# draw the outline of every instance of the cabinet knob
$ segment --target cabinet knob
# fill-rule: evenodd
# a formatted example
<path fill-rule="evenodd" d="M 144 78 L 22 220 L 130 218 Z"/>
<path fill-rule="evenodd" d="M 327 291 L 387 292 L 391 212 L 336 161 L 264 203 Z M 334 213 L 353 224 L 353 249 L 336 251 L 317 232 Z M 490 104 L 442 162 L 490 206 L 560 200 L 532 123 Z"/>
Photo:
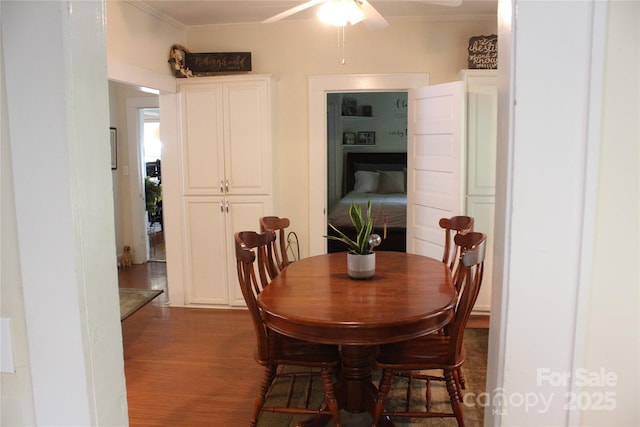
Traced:
<path fill-rule="evenodd" d="M 229 192 L 229 186 L 230 188 L 229 180 L 226 180 L 225 187 L 225 191 L 228 192 Z"/>
<path fill-rule="evenodd" d="M 219 204 L 220 208 L 220 211 L 224 213 L 224 206 L 222 200 Z"/>
<path fill-rule="evenodd" d="M 226 211 L 228 214 L 229 210 L 229 203 L 227 200 L 226 205 Z"/>
<path fill-rule="evenodd" d="M 223 182 L 221 179 L 219 186 L 221 194 L 222 193 L 224 193 L 224 187 Z"/>

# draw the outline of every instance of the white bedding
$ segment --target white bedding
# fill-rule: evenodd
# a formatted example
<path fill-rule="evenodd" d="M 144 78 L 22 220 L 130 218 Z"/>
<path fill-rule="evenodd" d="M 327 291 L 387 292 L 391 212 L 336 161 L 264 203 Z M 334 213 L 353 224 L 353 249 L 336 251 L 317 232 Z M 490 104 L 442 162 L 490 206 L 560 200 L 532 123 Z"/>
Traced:
<path fill-rule="evenodd" d="M 406 207 L 407 201 L 406 194 L 402 193 L 381 194 L 377 193 L 365 193 L 352 191 L 339 201 L 333 210 L 329 213 L 328 222 L 337 227 L 345 226 L 352 227 L 351 221 L 349 217 L 349 207 L 353 201 L 361 203 L 363 214 L 366 214 L 366 207 L 369 199 L 372 203 L 372 216 L 374 219 L 374 227 L 383 227 L 385 216 L 387 216 L 387 228 L 406 228 Z"/>

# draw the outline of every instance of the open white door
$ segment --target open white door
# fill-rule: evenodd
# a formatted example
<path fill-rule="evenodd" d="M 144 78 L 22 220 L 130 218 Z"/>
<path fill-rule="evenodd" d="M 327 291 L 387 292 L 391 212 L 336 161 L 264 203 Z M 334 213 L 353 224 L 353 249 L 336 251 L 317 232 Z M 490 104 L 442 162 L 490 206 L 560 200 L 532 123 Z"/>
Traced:
<path fill-rule="evenodd" d="M 438 259 L 442 258 L 444 238 L 444 233 L 438 224 L 440 218 L 463 214 L 464 210 L 464 190 L 463 186 L 464 156 L 463 132 L 464 126 L 464 84 L 461 80 L 454 82 L 414 89 L 409 92 L 409 131 L 407 169 L 407 252 L 419 254 Z"/>

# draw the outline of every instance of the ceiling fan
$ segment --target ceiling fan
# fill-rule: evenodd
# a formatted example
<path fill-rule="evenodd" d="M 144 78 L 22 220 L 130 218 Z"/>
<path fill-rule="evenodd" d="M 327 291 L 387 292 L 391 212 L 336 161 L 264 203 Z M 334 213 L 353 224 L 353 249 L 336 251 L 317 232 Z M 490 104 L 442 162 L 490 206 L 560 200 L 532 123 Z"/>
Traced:
<path fill-rule="evenodd" d="M 263 23 L 271 23 L 279 21 L 300 12 L 317 5 L 321 5 L 318 10 L 318 14 L 321 20 L 335 26 L 345 26 L 348 22 L 352 25 L 362 21 L 369 29 L 374 30 L 382 29 L 388 26 L 389 22 L 374 8 L 368 0 L 309 0 L 299 5 L 284 11 L 274 16 L 263 21 Z M 462 0 L 407 0 L 419 2 L 456 7 L 462 4 Z"/>

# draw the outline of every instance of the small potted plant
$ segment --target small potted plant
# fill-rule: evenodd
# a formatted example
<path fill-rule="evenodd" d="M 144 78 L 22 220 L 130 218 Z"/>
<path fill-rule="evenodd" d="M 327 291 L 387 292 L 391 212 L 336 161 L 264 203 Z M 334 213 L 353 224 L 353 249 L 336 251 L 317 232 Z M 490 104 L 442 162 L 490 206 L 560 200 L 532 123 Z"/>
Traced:
<path fill-rule="evenodd" d="M 347 245 L 348 249 L 347 260 L 348 273 L 351 278 L 358 279 L 367 279 L 372 277 L 375 273 L 375 254 L 372 249 L 380 244 L 380 237 L 376 234 L 372 234 L 373 226 L 373 219 L 371 215 L 371 201 L 367 202 L 366 218 L 362 216 L 361 205 L 353 201 L 349 209 L 349 214 L 351 221 L 355 228 L 356 232 L 356 236 L 355 240 L 351 238 L 331 224 L 328 224 L 339 236 L 325 236 L 326 238 L 343 242 Z"/>

